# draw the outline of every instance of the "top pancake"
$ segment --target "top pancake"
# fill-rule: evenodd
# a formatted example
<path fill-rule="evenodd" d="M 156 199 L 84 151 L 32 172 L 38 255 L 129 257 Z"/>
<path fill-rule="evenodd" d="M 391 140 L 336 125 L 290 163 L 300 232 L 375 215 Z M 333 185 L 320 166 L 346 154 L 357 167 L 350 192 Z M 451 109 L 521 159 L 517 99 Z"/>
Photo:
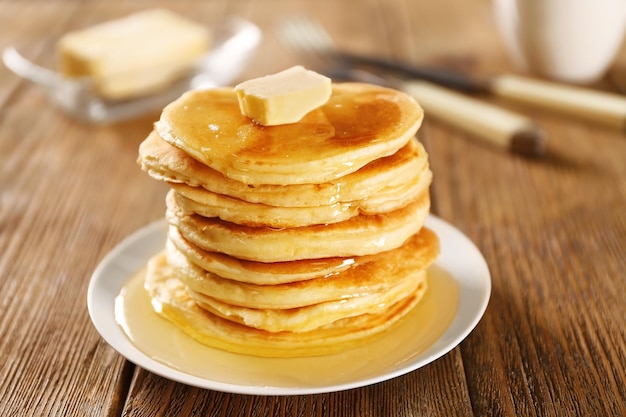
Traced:
<path fill-rule="evenodd" d="M 162 139 L 180 149 L 205 165 L 221 173 L 228 178 L 248 184 L 320 184 L 350 174 L 374 160 L 394 153 L 413 138 L 423 119 L 423 112 L 414 99 L 401 92 L 368 84 L 352 83 L 333 84 L 333 94 L 325 105 L 309 113 L 299 123 L 276 126 L 261 126 L 241 114 L 235 92 L 229 88 L 190 91 L 166 107 L 155 127 Z"/>

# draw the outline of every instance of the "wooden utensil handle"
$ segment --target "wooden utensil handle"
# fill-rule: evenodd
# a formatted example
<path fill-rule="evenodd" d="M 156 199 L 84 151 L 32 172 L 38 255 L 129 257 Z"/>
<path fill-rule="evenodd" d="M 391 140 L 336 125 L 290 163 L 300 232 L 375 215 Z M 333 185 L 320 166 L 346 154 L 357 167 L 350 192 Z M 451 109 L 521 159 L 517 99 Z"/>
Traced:
<path fill-rule="evenodd" d="M 402 89 L 416 99 L 423 108 L 427 117 L 432 117 L 470 133 L 477 138 L 496 146 L 530 154 L 541 154 L 544 150 L 545 135 L 530 119 L 442 87 L 423 81 L 414 80 L 402 83 Z"/>
<path fill-rule="evenodd" d="M 606 125 L 621 128 L 626 128 L 626 98 L 620 95 L 597 91 L 584 88 L 560 84 L 511 75 L 497 77 L 493 79 L 490 90 L 496 95 L 535 106 L 549 109 Z"/>

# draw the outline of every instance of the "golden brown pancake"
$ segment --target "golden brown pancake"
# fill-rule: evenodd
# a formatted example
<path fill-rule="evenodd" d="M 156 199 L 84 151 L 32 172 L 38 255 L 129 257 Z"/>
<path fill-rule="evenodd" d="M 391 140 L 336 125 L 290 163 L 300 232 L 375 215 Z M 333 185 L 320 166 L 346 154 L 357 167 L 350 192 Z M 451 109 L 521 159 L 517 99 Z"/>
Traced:
<path fill-rule="evenodd" d="M 191 187 L 185 184 L 170 184 L 175 192 L 173 196 L 178 206 L 183 211 L 190 214 L 197 214 L 204 217 L 216 217 L 225 221 L 247 226 L 265 226 L 278 228 L 308 226 L 316 224 L 333 223 L 344 221 L 359 214 L 360 210 L 358 202 L 340 202 L 329 205 L 313 207 L 280 207 L 248 202 L 208 191 L 199 187 Z"/>
<path fill-rule="evenodd" d="M 438 241 L 432 232 L 426 231 L 423 236 L 411 238 L 406 247 L 387 252 L 386 256 L 382 256 L 370 262 L 365 262 L 334 275 L 272 285 L 261 285 L 233 279 L 228 279 L 202 269 L 192 262 L 181 252 L 170 246 L 167 249 L 167 259 L 172 268 L 174 276 L 191 289 L 228 304 L 259 309 L 289 309 L 384 292 L 408 277 L 427 268 L 433 261 L 438 253 Z M 418 256 L 411 256 L 401 261 L 401 257 L 418 247 Z M 428 247 L 419 247 L 427 242 Z"/>
<path fill-rule="evenodd" d="M 322 184 L 356 171 L 373 160 L 393 154 L 413 138 L 423 119 L 423 112 L 415 100 L 402 92 L 368 84 L 352 83 L 333 84 L 333 94 L 325 105 L 309 113 L 297 123 L 277 126 L 262 126 L 241 114 L 236 93 L 230 88 L 190 91 L 166 107 L 155 127 L 161 138 L 182 150 L 205 165 L 221 173 L 228 178 L 248 184 Z"/>
<path fill-rule="evenodd" d="M 190 294 L 202 308 L 222 318 L 242 324 L 246 326 L 268 331 L 273 333 L 282 331 L 303 332 L 314 330 L 323 326 L 327 326 L 339 320 L 364 314 L 383 314 L 389 306 L 401 301 L 410 294 L 421 297 L 426 290 L 426 271 L 417 271 L 384 291 L 337 300 L 324 302 L 297 308 L 283 309 L 257 309 L 232 305 L 194 291 L 187 287 Z"/>
<path fill-rule="evenodd" d="M 427 268 L 434 260 L 439 252 L 438 237 L 429 229 L 423 226 L 419 232 L 410 237 L 403 245 L 396 249 L 365 256 L 351 257 L 340 257 L 268 263 L 243 260 L 226 255 L 222 253 L 205 251 L 183 238 L 177 228 L 170 226 L 167 244 L 168 251 L 179 250 L 187 260 L 208 273 L 231 280 L 254 284 L 259 286 L 291 283 L 318 278 L 328 278 L 345 272 L 360 279 L 363 286 L 371 277 L 372 271 L 385 271 L 378 272 L 389 279 L 400 267 L 422 270 Z"/>
<path fill-rule="evenodd" d="M 211 192 L 249 202 L 281 207 L 310 207 L 365 200 L 385 193 L 386 189 L 398 188 L 414 181 L 418 174 L 423 181 L 425 170 L 428 166 L 427 154 L 420 142 L 411 139 L 402 149 L 392 155 L 375 160 L 353 173 L 322 184 L 289 184 L 283 185 L 257 184 L 253 186 L 242 182 L 229 179 L 220 173 L 194 159 L 188 154 L 164 141 L 154 131 L 140 144 L 138 161 L 144 170 L 155 179 L 172 183 L 181 183 L 196 187 L 202 187 Z"/>
<path fill-rule="evenodd" d="M 166 217 L 169 223 L 178 228 L 186 239 L 205 250 L 221 252 L 242 259 L 264 262 L 279 262 L 296 260 L 368 255 L 397 248 L 411 236 L 420 230 L 429 212 L 430 200 L 427 192 L 405 207 L 389 213 L 374 215 L 360 215 L 343 222 L 326 225 L 322 224 L 303 227 L 278 229 L 269 227 L 251 227 L 223 221 L 217 218 L 207 218 L 194 214 L 187 213 L 178 206 L 174 197 L 174 191 L 169 191 L 167 198 L 167 208 Z"/>
<path fill-rule="evenodd" d="M 416 306 L 423 293 L 419 287 L 415 294 L 407 294 L 406 298 L 390 306 L 382 314 L 364 314 L 339 320 L 329 325 L 305 332 L 270 332 L 243 325 L 217 316 L 200 307 L 190 295 L 186 287 L 174 277 L 163 253 L 155 256 L 147 263 L 146 288 L 152 298 L 152 303 L 157 313 L 170 321 L 191 337 L 208 346 L 238 353 L 267 357 L 298 357 L 323 355 L 335 353 L 364 344 L 383 333 L 405 316 Z"/>
<path fill-rule="evenodd" d="M 172 245 L 182 252 L 192 262 L 204 270 L 225 278 L 261 285 L 269 285 L 300 281 L 325 276 L 334 275 L 349 268 L 355 263 L 355 259 L 364 259 L 368 257 L 351 258 L 344 258 L 340 257 L 319 259 L 308 259 L 286 262 L 258 262 L 240 259 L 218 252 L 208 252 L 184 239 L 176 227 L 170 226 L 166 246 Z"/>
<path fill-rule="evenodd" d="M 406 183 L 396 186 L 383 187 L 378 194 L 358 201 L 341 202 L 313 207 L 279 207 L 256 203 L 252 203 L 208 191 L 200 187 L 194 187 L 184 184 L 171 184 L 176 202 L 181 209 L 188 213 L 194 213 L 204 217 L 217 217 L 225 221 L 248 226 L 266 226 L 276 228 L 298 227 L 319 224 L 328 224 L 341 222 L 361 214 L 371 215 L 389 212 L 403 207 L 417 198 L 420 194 L 427 193 L 431 180 L 431 171 L 427 167 L 413 179 L 407 179 Z"/>

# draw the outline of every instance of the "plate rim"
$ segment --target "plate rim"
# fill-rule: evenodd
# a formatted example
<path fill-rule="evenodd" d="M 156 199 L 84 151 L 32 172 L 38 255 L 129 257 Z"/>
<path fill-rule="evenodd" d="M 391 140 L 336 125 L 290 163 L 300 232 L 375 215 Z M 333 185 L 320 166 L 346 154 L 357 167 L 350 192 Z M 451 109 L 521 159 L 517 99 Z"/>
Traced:
<path fill-rule="evenodd" d="M 95 269 L 90 279 L 87 294 L 87 307 L 92 323 L 100 335 L 109 345 L 126 359 L 138 366 L 150 372 L 173 381 L 200 388 L 232 393 L 254 395 L 302 395 L 334 392 L 366 386 L 398 377 L 416 370 L 436 360 L 450 352 L 470 334 L 482 318 L 488 305 L 491 294 L 491 277 L 488 265 L 482 254 L 473 242 L 458 229 L 436 215 L 430 214 L 424 224 L 449 240 L 441 239 L 441 254 L 434 264 L 445 268 L 445 264 L 450 262 L 449 258 L 455 256 L 451 251 L 452 242 L 465 248 L 460 256 L 473 264 L 473 269 L 480 271 L 478 279 L 474 283 L 475 277 L 460 277 L 450 273 L 459 286 L 459 305 L 452 321 L 444 332 L 429 348 L 407 361 L 406 365 L 369 377 L 332 385 L 300 387 L 264 386 L 237 384 L 202 378 L 175 369 L 153 359 L 141 352 L 129 339 L 117 323 L 114 314 L 116 296 L 132 274 L 127 268 L 120 268 L 119 273 L 115 274 L 116 263 L 121 259 L 134 265 L 134 270 L 138 271 L 151 255 L 163 248 L 168 224 L 165 219 L 156 220 L 140 228 L 123 239 L 104 256 Z M 463 284 L 476 284 L 479 293 L 477 298 L 473 298 L 470 306 L 466 305 L 469 300 L 463 298 Z M 109 288 L 108 294 L 116 294 L 112 297 L 103 297 L 100 290 L 104 287 Z M 103 277 L 109 277 L 113 268 L 113 278 L 105 281 Z M 450 241 L 448 236 L 453 236 L 454 240 Z M 154 235 L 155 238 L 145 242 Z"/>

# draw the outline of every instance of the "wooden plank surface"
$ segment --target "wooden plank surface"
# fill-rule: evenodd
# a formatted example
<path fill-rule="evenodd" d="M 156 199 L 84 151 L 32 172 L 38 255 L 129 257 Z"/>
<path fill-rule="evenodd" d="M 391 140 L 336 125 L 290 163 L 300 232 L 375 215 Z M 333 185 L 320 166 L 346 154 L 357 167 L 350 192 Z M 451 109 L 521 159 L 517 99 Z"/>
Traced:
<path fill-rule="evenodd" d="M 462 230 L 482 250 L 492 273 L 493 286 L 490 304 L 481 323 L 458 348 L 426 367 L 387 382 L 348 391 L 316 395 L 275 397 L 237 395 L 199 389 L 169 381 L 133 366 L 108 346 L 91 325 L 86 308 L 86 290 L 92 270 L 115 244 L 141 226 L 163 216 L 166 187 L 141 172 L 136 163 L 137 148 L 158 114 L 111 126 L 93 126 L 73 121 L 51 106 L 42 89 L 21 81 L 1 66 L 0 81 L 0 416 L 97 416 L 346 416 L 555 415 L 559 416 L 626 415 L 626 307 L 626 135 L 620 131 L 486 97 L 480 98 L 531 116 L 549 133 L 548 154 L 542 159 L 525 158 L 482 145 L 464 133 L 427 118 L 419 134 L 429 153 L 434 177 L 432 188 L 433 212 Z M 209 25 L 232 13 L 250 19 L 262 27 L 266 38 L 243 78 L 267 74 L 300 62 L 299 57 L 279 43 L 273 29 L 277 18 L 303 12 L 321 21 L 341 45 L 353 50 L 482 73 L 519 71 L 508 60 L 491 18 L 490 2 L 485 0 L 420 2 L 402 0 L 194 1 L 171 2 L 0 1 L 0 47 L 30 40 L 30 50 L 46 63 L 54 62 L 50 40 L 66 31 L 143 8 L 162 4 Z M 597 88 L 611 89 L 606 81 Z"/>

